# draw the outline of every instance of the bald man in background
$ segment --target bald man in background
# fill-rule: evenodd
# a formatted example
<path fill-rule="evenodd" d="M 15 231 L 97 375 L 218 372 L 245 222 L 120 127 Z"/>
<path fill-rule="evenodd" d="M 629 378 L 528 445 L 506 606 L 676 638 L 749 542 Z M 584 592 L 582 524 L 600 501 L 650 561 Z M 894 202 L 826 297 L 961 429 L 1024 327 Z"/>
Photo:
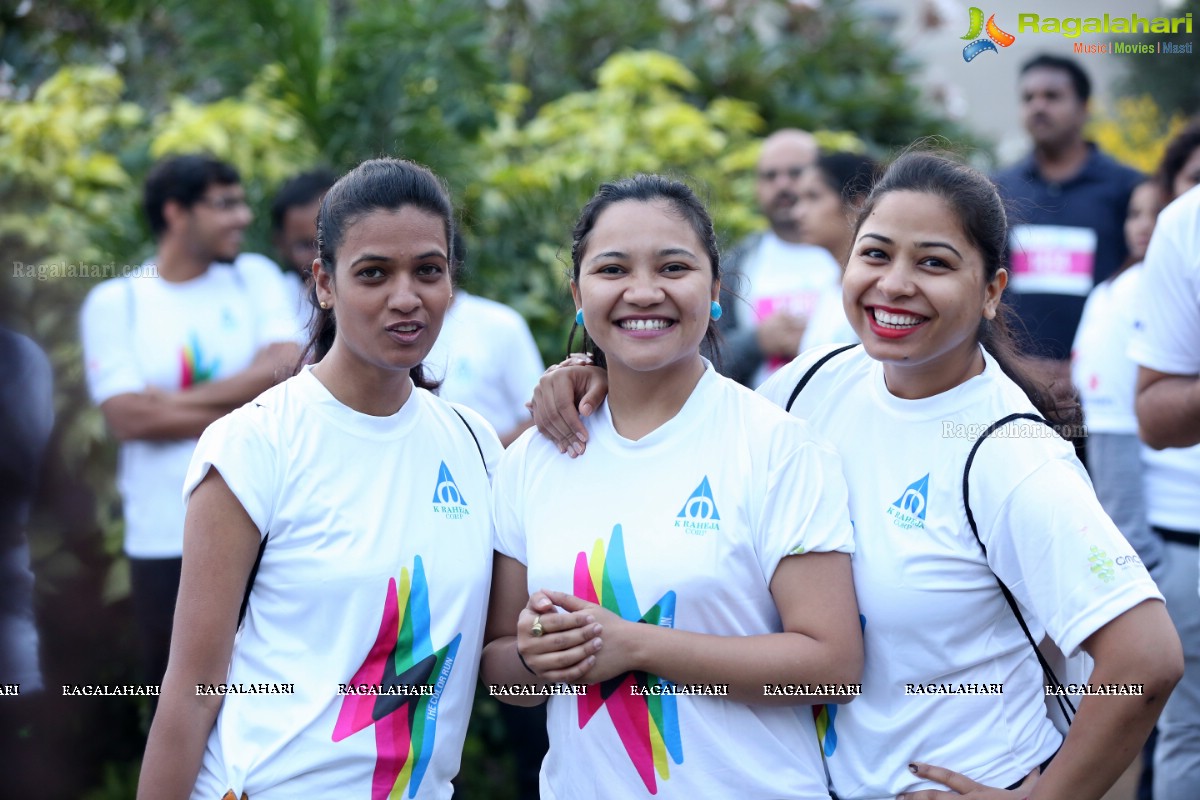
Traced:
<path fill-rule="evenodd" d="M 720 326 L 723 336 L 719 367 L 722 373 L 753 388 L 797 354 L 805 326 L 822 292 L 839 282 L 839 266 L 826 249 L 800 242 L 799 228 L 791 210 L 798 199 L 798 185 L 801 173 L 815 162 L 818 152 L 817 140 L 809 133 L 798 129 L 782 129 L 765 138 L 756 168 L 756 193 L 760 211 L 769 223 L 769 229 L 743 239 L 723 261 L 721 301 L 724 311 Z"/>

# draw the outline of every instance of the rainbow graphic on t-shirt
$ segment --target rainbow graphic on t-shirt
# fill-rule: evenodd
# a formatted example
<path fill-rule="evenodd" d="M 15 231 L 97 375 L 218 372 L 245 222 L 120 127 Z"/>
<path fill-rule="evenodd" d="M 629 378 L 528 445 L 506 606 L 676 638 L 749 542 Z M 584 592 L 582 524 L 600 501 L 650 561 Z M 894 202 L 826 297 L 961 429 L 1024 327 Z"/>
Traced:
<path fill-rule="evenodd" d="M 435 651 L 431 643 L 429 592 L 421 557 L 416 556 L 411 580 L 407 569 L 402 569 L 398 586 L 395 578 L 390 579 L 378 636 L 365 661 L 348 683 L 353 686 L 369 685 L 378 687 L 433 686 L 430 694 L 346 694 L 331 739 L 338 742 L 370 726 L 374 725 L 377 753 L 371 792 L 372 800 L 402 797 L 406 786 L 409 799 L 416 796 L 434 750 L 439 701 L 451 673 L 462 634 L 458 634 L 445 646 Z"/>
<path fill-rule="evenodd" d="M 218 361 L 214 360 L 206 364 L 199 340 L 195 333 L 191 333 L 187 343 L 180 349 L 180 388 L 185 389 L 198 384 L 212 380 L 218 366 Z"/>
<path fill-rule="evenodd" d="M 835 724 L 836 716 L 838 712 L 838 706 L 833 704 L 812 705 L 812 710 L 818 742 L 823 755 L 827 758 L 833 756 L 836 750 L 838 739 Z M 865 633 L 866 617 L 860 613 L 859 618 L 861 630 Z"/>
<path fill-rule="evenodd" d="M 631 690 L 636 684 L 647 687 L 670 684 L 666 680 L 644 672 L 629 672 L 597 685 L 589 685 L 585 694 L 577 697 L 580 730 L 605 706 L 621 741 L 637 772 L 650 794 L 657 794 L 656 775 L 663 780 L 669 779 L 668 755 L 677 765 L 683 762 L 676 697 L 672 695 L 635 696 Z M 596 540 L 590 559 L 582 552 L 577 555 L 574 574 L 574 594 L 582 599 L 600 605 L 627 620 L 674 628 L 675 592 L 670 590 L 649 610 L 642 614 L 632 587 L 624 550 L 622 528 L 618 524 L 614 528 L 606 555 L 603 540 Z"/>

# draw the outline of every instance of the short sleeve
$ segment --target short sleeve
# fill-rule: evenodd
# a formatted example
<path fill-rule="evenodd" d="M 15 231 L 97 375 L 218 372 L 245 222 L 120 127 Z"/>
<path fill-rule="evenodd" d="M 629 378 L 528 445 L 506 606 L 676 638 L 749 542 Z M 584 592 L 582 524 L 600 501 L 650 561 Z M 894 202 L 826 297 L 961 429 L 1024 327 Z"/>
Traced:
<path fill-rule="evenodd" d="M 100 405 L 114 396 L 144 390 L 146 382 L 138 366 L 130 320 L 133 287 L 128 277 L 103 283 L 93 288 L 86 298 L 81 310 L 80 329 L 87 386 L 93 403 Z"/>
<path fill-rule="evenodd" d="M 1121 614 L 1148 599 L 1163 599 L 1135 552 L 1102 509 L 1081 465 L 1073 457 L 1050 459 L 1020 480 L 994 514 L 985 511 L 990 520 L 980 519 L 980 535 L 986 545 L 990 566 L 1023 606 L 1030 609 L 1062 651 L 1071 657 L 1088 637 Z M 973 513 L 986 504 L 972 501 Z"/>
<path fill-rule="evenodd" d="M 272 431 L 271 409 L 250 403 L 211 424 L 199 438 L 187 471 L 183 489 L 183 501 L 186 508 L 192 493 L 211 468 L 216 469 L 263 536 L 270 532 L 284 479 L 284 456 Z"/>
<path fill-rule="evenodd" d="M 509 557 L 528 566 L 527 546 L 523 510 L 525 463 L 532 437 L 539 434 L 531 429 L 522 434 L 502 455 L 492 481 L 492 502 L 496 552 Z"/>
<path fill-rule="evenodd" d="M 255 327 L 256 335 L 256 346 L 260 348 L 274 343 L 295 341 L 303 334 L 296 329 L 295 298 L 279 268 L 273 261 L 259 254 L 247 253 L 238 257 L 235 267 L 241 275 L 258 315 Z"/>
<path fill-rule="evenodd" d="M 1200 373 L 1200 249 L 1200 190 L 1193 189 L 1166 209 L 1160 217 L 1145 258 L 1138 323 L 1140 332 L 1129 345 L 1129 356 L 1136 362 L 1150 369 L 1173 375 L 1195 375 Z"/>
<path fill-rule="evenodd" d="M 780 424 L 772 436 L 772 450 L 761 516 L 755 530 L 755 546 L 764 578 L 769 584 L 780 561 L 787 556 L 815 552 L 854 552 L 853 531 L 849 513 L 848 491 L 839 456 L 833 447 L 814 437 L 805 422 L 789 418 Z"/>

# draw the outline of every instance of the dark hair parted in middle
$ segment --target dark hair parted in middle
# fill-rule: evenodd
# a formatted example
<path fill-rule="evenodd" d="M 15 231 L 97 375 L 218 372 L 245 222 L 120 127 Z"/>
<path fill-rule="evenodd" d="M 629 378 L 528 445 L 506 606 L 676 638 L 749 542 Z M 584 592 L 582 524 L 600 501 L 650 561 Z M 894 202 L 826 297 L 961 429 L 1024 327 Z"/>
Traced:
<path fill-rule="evenodd" d="M 662 175 L 640 173 L 627 178 L 602 184 L 582 210 L 572 234 L 572 281 L 578 284 L 581 268 L 581 261 L 590 235 L 602 213 L 614 204 L 627 201 L 642 202 L 663 202 L 691 225 L 703 247 L 711 265 L 713 283 L 721 279 L 720 256 L 712 219 L 706 208 L 690 187 L 680 181 Z M 715 323 L 710 320 L 704 339 L 715 360 L 718 356 L 718 336 Z M 604 354 L 584 331 L 583 349 L 593 352 L 596 365 L 606 366 Z M 568 349 L 570 353 L 578 324 L 572 328 Z"/>
<path fill-rule="evenodd" d="M 1005 265 L 1009 230 L 1004 204 L 994 184 L 981 172 L 941 154 L 911 150 L 901 155 L 888 167 L 865 201 L 855 226 L 855 236 L 881 199 L 887 194 L 905 191 L 932 195 L 942 199 L 953 212 L 961 231 L 980 254 L 983 265 L 985 283 L 991 282 Z M 1023 390 L 1037 410 L 1049 421 L 1068 431 L 1080 431 L 1082 419 L 1080 408 L 1074 398 L 1060 405 L 1051 389 L 1039 383 L 1022 363 L 1025 355 L 1011 323 L 1012 312 L 1006 303 L 1000 302 L 994 320 L 982 319 L 978 331 L 978 341 L 995 359 L 1005 373 Z"/>
<path fill-rule="evenodd" d="M 337 181 L 324 196 L 319 210 L 317 241 L 319 259 L 331 278 L 335 277 L 337 252 L 349 228 L 365 216 L 377 210 L 396 211 L 409 205 L 442 219 L 451 264 L 453 260 L 454 223 L 453 208 L 447 191 L 441 180 L 427 168 L 406 160 L 391 158 L 380 158 L 363 162 Z M 319 361 L 328 353 L 336 334 L 336 322 L 333 309 L 320 309 L 314 282 L 309 289 L 309 298 L 315 310 L 305 357 L 312 353 L 313 361 Z M 423 367 L 419 365 L 410 372 L 413 382 L 419 388 L 432 389 L 439 385 L 424 374 Z"/>

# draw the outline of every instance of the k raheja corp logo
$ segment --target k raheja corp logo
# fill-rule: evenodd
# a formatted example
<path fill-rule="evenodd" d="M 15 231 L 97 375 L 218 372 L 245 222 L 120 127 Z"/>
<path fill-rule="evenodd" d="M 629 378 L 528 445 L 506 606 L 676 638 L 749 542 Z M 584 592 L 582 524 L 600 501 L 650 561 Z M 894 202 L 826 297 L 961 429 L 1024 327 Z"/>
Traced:
<path fill-rule="evenodd" d="M 700 483 L 685 501 L 683 506 L 676 517 L 675 527 L 684 529 L 687 533 L 703 536 L 707 530 L 720 530 L 720 516 L 707 475 L 705 475 Z"/>

